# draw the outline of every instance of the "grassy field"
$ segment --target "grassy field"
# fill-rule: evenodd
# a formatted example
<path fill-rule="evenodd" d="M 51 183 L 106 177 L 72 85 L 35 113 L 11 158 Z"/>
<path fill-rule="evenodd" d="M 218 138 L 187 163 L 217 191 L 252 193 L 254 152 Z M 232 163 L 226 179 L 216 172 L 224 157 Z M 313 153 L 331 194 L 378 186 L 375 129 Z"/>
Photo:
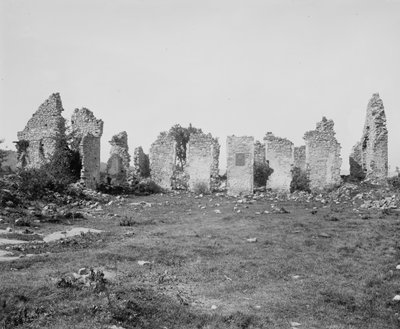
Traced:
<path fill-rule="evenodd" d="M 127 328 L 308 328 L 345 329 L 349 328 L 380 329 L 400 327 L 400 303 L 392 300 L 400 291 L 400 270 L 396 270 L 396 265 L 400 264 L 400 219 L 398 211 L 384 213 L 380 210 L 356 211 L 351 204 L 336 204 L 324 206 L 318 202 L 277 201 L 265 198 L 247 201 L 220 195 L 197 196 L 188 193 L 126 198 L 121 202 L 98 210 L 80 209 L 86 217 L 53 223 L 40 223 L 34 232 L 44 234 L 77 226 L 104 230 L 101 234 L 87 234 L 57 242 L 41 244 L 25 244 L 21 253 L 35 253 L 41 255 L 0 263 L 0 324 L 5 328 Z M 106 281 L 93 277 L 90 286 L 71 279 L 71 274 L 84 267 L 105 272 Z M 289 213 L 277 213 L 273 210 L 284 207 Z M 150 262 L 140 266 L 139 261 Z"/>

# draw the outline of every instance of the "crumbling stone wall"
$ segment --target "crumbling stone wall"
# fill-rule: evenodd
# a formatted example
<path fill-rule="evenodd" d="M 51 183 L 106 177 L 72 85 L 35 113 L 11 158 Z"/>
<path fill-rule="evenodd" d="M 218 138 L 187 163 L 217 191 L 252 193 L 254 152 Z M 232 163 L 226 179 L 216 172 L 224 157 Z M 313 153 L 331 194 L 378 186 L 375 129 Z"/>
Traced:
<path fill-rule="evenodd" d="M 166 132 L 162 132 L 158 137 L 156 141 L 151 145 L 149 157 L 150 163 L 150 170 L 151 176 L 154 182 L 164 189 L 171 189 L 171 180 L 174 173 L 176 157 L 175 142 L 174 138 Z"/>
<path fill-rule="evenodd" d="M 290 186 L 292 179 L 292 174 L 291 170 L 294 163 L 294 146 L 292 142 L 285 138 L 276 137 L 272 133 L 268 133 L 264 139 L 265 140 L 266 158 L 269 164 L 269 167 L 274 170 L 267 180 L 267 188 L 271 188 L 273 190 L 281 192 L 290 192 Z"/>
<path fill-rule="evenodd" d="M 350 172 L 351 176 L 361 178 L 364 174 L 366 179 L 376 182 L 383 182 L 386 180 L 388 173 L 388 133 L 386 125 L 386 117 L 382 100 L 380 98 L 378 93 L 374 93 L 369 102 L 367 108 L 366 118 L 361 141 L 354 146 L 350 158 Z"/>
<path fill-rule="evenodd" d="M 103 121 L 95 118 L 94 114 L 89 110 L 85 108 L 80 109 L 75 109 L 71 119 L 71 127 L 75 138 L 79 144 L 79 152 L 82 160 L 81 181 L 89 188 L 95 189 L 100 182 L 100 141 L 103 131 Z"/>
<path fill-rule="evenodd" d="M 195 192 L 197 186 L 204 185 L 208 191 L 209 191 L 215 188 L 218 180 L 219 168 L 218 170 L 219 158 L 219 153 L 220 147 L 217 139 L 213 138 L 211 134 L 196 133 L 198 134 L 191 134 L 187 147 L 186 163 L 185 170 L 188 176 L 188 189 Z"/>
<path fill-rule="evenodd" d="M 142 177 L 143 178 L 148 177 L 150 176 L 149 157 L 147 154 L 145 154 L 141 146 L 135 148 L 134 153 L 134 165 L 133 163 L 134 171 L 134 175 L 138 178 Z"/>
<path fill-rule="evenodd" d="M 306 169 L 306 146 L 304 145 L 298 147 L 294 147 L 294 167 L 295 167 L 299 168 L 303 173 Z"/>
<path fill-rule="evenodd" d="M 227 136 L 227 191 L 228 195 L 250 194 L 253 193 L 254 159 L 254 138 L 246 136 L 240 137 L 233 136 Z"/>
<path fill-rule="evenodd" d="M 340 153 L 341 147 L 335 137 L 334 126 L 334 122 L 323 117 L 322 121 L 317 123 L 316 130 L 306 132 L 304 138 L 306 145 L 306 164 L 309 177 L 311 190 L 317 190 L 341 183 L 340 170 L 342 160 L 340 157 Z"/>
<path fill-rule="evenodd" d="M 128 143 L 128 134 L 124 131 L 118 134 L 113 136 L 110 142 L 111 146 L 110 157 L 107 163 L 107 179 L 110 184 L 116 186 L 122 186 L 127 184 L 130 165 L 130 159 Z"/>
<path fill-rule="evenodd" d="M 43 103 L 28 122 L 24 130 L 17 133 L 18 140 L 17 144 L 18 156 L 18 166 L 21 168 L 38 168 L 51 160 L 53 155 L 58 148 L 65 147 L 66 143 L 65 126 L 65 120 L 61 114 L 63 110 L 61 99 L 59 93 L 54 93 Z"/>

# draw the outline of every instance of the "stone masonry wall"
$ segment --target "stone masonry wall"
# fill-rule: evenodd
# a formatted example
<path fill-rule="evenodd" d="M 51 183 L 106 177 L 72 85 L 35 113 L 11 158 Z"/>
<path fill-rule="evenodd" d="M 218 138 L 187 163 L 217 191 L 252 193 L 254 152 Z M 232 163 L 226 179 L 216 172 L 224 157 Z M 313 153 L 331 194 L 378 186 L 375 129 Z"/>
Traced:
<path fill-rule="evenodd" d="M 211 190 L 216 186 L 213 182 L 218 176 L 218 169 L 219 145 L 217 139 L 215 139 L 209 134 L 204 134 L 200 133 L 190 135 L 190 139 L 187 146 L 187 151 L 185 171 L 189 177 L 188 186 L 189 190 L 195 191 L 197 186 L 203 184 L 209 192 Z"/>
<path fill-rule="evenodd" d="M 383 182 L 386 180 L 388 173 L 388 133 L 386 125 L 386 117 L 382 100 L 380 98 L 378 93 L 374 93 L 368 104 L 365 123 L 361 140 L 353 149 L 353 150 L 350 160 L 354 164 L 351 168 L 351 176 L 360 176 L 360 166 L 362 172 L 366 175 L 366 179 L 376 182 Z"/>
<path fill-rule="evenodd" d="M 228 195 L 250 194 L 253 193 L 254 167 L 254 138 L 246 136 L 241 137 L 231 136 L 227 136 L 227 191 Z"/>
<path fill-rule="evenodd" d="M 110 158 L 107 163 L 107 179 L 111 185 L 120 186 L 127 184 L 130 165 L 130 159 L 128 143 L 128 138 L 127 133 L 124 131 L 118 134 L 113 136 L 110 142 L 111 146 L 110 154 Z"/>
<path fill-rule="evenodd" d="M 24 130 L 17 133 L 18 140 L 17 144 L 18 154 L 18 166 L 22 168 L 38 168 L 52 159 L 53 155 L 58 148 L 66 145 L 65 126 L 65 120 L 61 114 L 63 110 L 61 99 L 59 93 L 54 93 L 43 103 L 28 122 Z M 21 146 L 25 144 L 24 148 Z"/>
<path fill-rule="evenodd" d="M 149 160 L 149 155 L 145 154 L 141 146 L 135 148 L 134 153 L 134 165 L 133 163 L 134 171 L 134 175 L 138 178 L 143 177 L 141 178 L 149 177 L 150 173 Z"/>
<path fill-rule="evenodd" d="M 267 188 L 270 188 L 275 191 L 284 192 L 290 192 L 290 186 L 292 179 L 292 174 L 291 170 L 294 163 L 294 146 L 292 142 L 285 138 L 275 137 L 272 133 L 268 133 L 265 138 L 266 159 L 269 163 L 269 167 L 273 169 L 273 173 L 269 177 L 267 181 Z"/>
<path fill-rule="evenodd" d="M 342 160 L 340 157 L 340 153 L 341 147 L 334 136 L 334 122 L 323 117 L 322 121 L 317 123 L 316 130 L 310 131 L 305 133 L 304 138 L 306 145 L 306 164 L 309 177 L 311 190 L 318 190 L 341 183 L 340 170 Z"/>
<path fill-rule="evenodd" d="M 161 187 L 165 189 L 171 189 L 171 179 L 173 175 L 175 167 L 175 159 L 176 155 L 175 146 L 175 141 L 173 137 L 164 132 L 160 134 L 155 142 L 151 145 L 149 157 L 150 163 L 150 171 L 153 181 Z"/>
<path fill-rule="evenodd" d="M 82 160 L 81 181 L 89 188 L 95 189 L 100 182 L 100 141 L 103 131 L 103 121 L 96 119 L 93 113 L 89 110 L 85 108 L 80 109 L 75 109 L 71 119 L 71 127 L 74 133 L 75 138 L 79 141 L 79 152 Z"/>
<path fill-rule="evenodd" d="M 294 148 L 294 167 L 296 167 L 300 169 L 301 171 L 305 171 L 306 169 L 306 147 L 304 144 L 303 146 L 295 147 Z"/>

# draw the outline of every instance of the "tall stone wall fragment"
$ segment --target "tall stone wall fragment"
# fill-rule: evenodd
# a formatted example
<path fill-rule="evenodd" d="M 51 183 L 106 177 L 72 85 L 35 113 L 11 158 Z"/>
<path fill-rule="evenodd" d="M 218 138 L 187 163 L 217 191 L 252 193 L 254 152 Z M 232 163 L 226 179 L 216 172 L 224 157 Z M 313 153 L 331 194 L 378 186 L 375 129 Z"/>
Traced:
<path fill-rule="evenodd" d="M 138 178 L 143 178 L 148 177 L 150 176 L 149 157 L 147 154 L 145 154 L 141 146 L 135 148 L 134 153 L 134 165 L 133 163 L 134 171 L 134 175 Z"/>
<path fill-rule="evenodd" d="M 300 169 L 300 170 L 304 172 L 306 169 L 306 146 L 304 145 L 297 147 L 294 148 L 294 167 L 296 167 Z"/>
<path fill-rule="evenodd" d="M 304 138 L 306 146 L 306 164 L 309 177 L 311 190 L 318 190 L 338 184 L 341 182 L 340 171 L 342 160 L 340 157 L 340 153 L 341 147 L 335 137 L 334 126 L 334 122 L 323 117 L 322 121 L 317 123 L 316 130 L 310 131 L 305 133 Z"/>
<path fill-rule="evenodd" d="M 219 147 L 218 140 L 214 138 L 209 134 L 198 133 L 196 134 L 191 134 L 187 147 L 186 163 L 185 170 L 189 178 L 188 184 L 189 190 L 194 191 L 201 185 L 202 185 L 209 191 L 215 188 L 215 180 L 218 176 Z"/>
<path fill-rule="evenodd" d="M 176 143 L 173 137 L 166 133 L 161 133 L 158 137 L 156 141 L 151 145 L 149 157 L 150 163 L 150 170 L 151 176 L 154 182 L 164 189 L 171 189 L 171 180 L 175 170 L 176 152 L 175 145 Z"/>
<path fill-rule="evenodd" d="M 267 180 L 267 188 L 270 188 L 275 191 L 284 192 L 290 192 L 290 186 L 292 179 L 292 167 L 294 163 L 294 146 L 292 142 L 285 138 L 276 137 L 272 133 L 268 133 L 265 138 L 266 159 L 269 163 L 269 167 L 274 170 Z"/>
<path fill-rule="evenodd" d="M 227 191 L 228 195 L 232 195 L 249 194 L 253 193 L 254 167 L 254 138 L 246 136 L 241 137 L 231 136 L 227 136 Z"/>
<path fill-rule="evenodd" d="M 353 151 L 350 157 L 351 176 L 358 177 L 365 175 L 365 178 L 371 181 L 378 182 L 383 182 L 386 180 L 388 173 L 388 133 L 386 125 L 386 117 L 382 100 L 380 98 L 378 93 L 374 93 L 369 102 L 367 108 L 366 118 L 361 141 L 353 147 Z"/>
<path fill-rule="evenodd" d="M 75 109 L 71 119 L 71 127 L 75 138 L 78 145 L 79 143 L 79 151 L 82 163 L 81 176 L 81 180 L 87 188 L 95 189 L 100 182 L 100 141 L 103 131 L 103 121 L 95 118 L 94 114 L 89 110 L 85 108 L 80 109 Z"/>
<path fill-rule="evenodd" d="M 130 165 L 130 159 L 128 143 L 128 138 L 127 133 L 124 131 L 118 134 L 113 136 L 110 142 L 111 146 L 110 157 L 107 163 L 107 179 L 110 184 L 116 186 L 122 186 L 127 184 Z"/>
<path fill-rule="evenodd" d="M 18 154 L 18 166 L 21 168 L 38 168 L 50 161 L 58 148 L 65 147 L 66 143 L 65 126 L 65 120 L 61 114 L 63 110 L 61 99 L 59 93 L 54 93 L 43 103 L 28 122 L 24 130 L 17 133 L 18 140 L 17 144 Z"/>

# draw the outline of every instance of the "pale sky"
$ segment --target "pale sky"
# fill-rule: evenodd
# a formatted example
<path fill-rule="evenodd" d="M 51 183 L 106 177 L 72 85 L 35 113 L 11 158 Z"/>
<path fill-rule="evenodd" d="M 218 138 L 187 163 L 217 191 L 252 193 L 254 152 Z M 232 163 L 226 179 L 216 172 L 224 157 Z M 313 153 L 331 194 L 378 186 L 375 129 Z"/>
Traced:
<path fill-rule="evenodd" d="M 348 156 L 352 146 L 361 138 L 367 104 L 373 93 L 379 92 L 385 107 L 389 137 L 389 166 L 400 166 L 400 16 L 400 0 L 138 0 L 0 0 L 0 137 L 9 149 L 14 149 L 13 140 L 42 102 L 53 92 L 61 93 L 65 118 L 69 119 L 74 108 L 86 107 L 104 121 L 101 161 L 108 161 L 111 135 L 127 130 L 131 155 L 135 147 L 141 145 L 146 152 L 159 133 L 177 123 L 186 126 L 190 123 L 220 139 L 222 155 L 220 167 L 225 168 L 226 135 L 251 135 L 260 141 L 269 130 L 302 146 L 304 132 L 313 129 L 323 116 L 334 120 L 337 139 L 342 145 L 343 170 L 348 169 Z"/>

